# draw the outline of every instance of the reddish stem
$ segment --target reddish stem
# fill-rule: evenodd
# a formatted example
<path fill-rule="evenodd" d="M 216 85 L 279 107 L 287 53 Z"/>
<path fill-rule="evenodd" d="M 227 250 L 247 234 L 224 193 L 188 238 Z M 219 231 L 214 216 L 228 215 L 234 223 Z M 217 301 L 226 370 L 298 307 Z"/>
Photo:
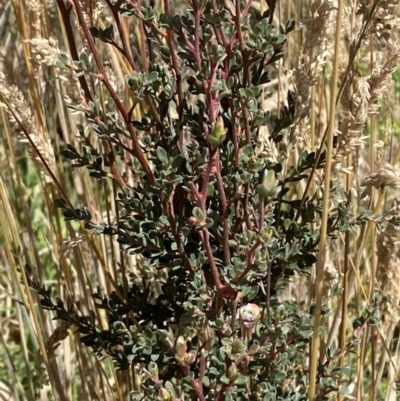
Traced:
<path fill-rule="evenodd" d="M 128 112 L 123 105 L 118 95 L 112 86 L 107 76 L 99 53 L 97 49 L 92 36 L 90 33 L 84 17 L 82 8 L 79 0 L 70 0 L 74 4 L 79 23 L 83 31 L 88 42 L 89 47 L 92 53 L 98 69 L 99 71 L 99 78 L 103 83 L 105 85 L 117 108 L 121 114 L 124 120 L 132 139 L 135 155 L 139 161 L 143 169 L 149 178 L 150 182 L 154 185 L 155 181 L 155 177 L 144 155 L 137 135 L 128 116 Z"/>
<path fill-rule="evenodd" d="M 225 285 L 222 284 L 218 270 L 211 247 L 209 242 L 210 238 L 208 230 L 204 229 L 205 230 L 200 231 L 200 234 L 206 254 L 207 258 L 208 258 L 214 280 L 217 289 L 217 293 L 224 289 Z"/>
<path fill-rule="evenodd" d="M 228 204 L 224 188 L 222 177 L 219 157 L 219 153 L 218 151 L 216 158 L 215 168 L 216 172 L 216 177 L 218 189 L 221 201 L 221 213 L 223 221 L 223 238 L 224 260 L 225 266 L 231 266 L 231 259 L 229 245 L 229 233 Z"/>
<path fill-rule="evenodd" d="M 246 267 L 244 271 L 236 278 L 235 277 L 234 281 L 239 281 L 246 276 L 247 273 L 253 268 L 254 264 L 254 254 L 255 252 L 261 244 L 261 239 L 262 233 L 264 226 L 265 208 L 264 203 L 264 199 L 262 199 L 259 204 L 259 235 L 256 241 L 253 246 L 249 249 L 247 250 L 246 257 Z"/>
<path fill-rule="evenodd" d="M 201 54 L 200 49 L 201 24 L 200 18 L 201 16 L 202 9 L 200 5 L 197 1 L 198 0 L 192 0 L 193 11 L 194 15 L 194 30 L 195 28 L 194 37 L 194 56 L 196 60 L 199 70 L 201 70 L 202 64 Z"/>
<path fill-rule="evenodd" d="M 68 9 L 67 8 L 63 0 L 57 0 L 57 4 L 61 14 L 70 50 L 72 60 L 79 60 L 79 57 L 74 39 L 74 34 L 73 29 L 71 25 L 71 21 L 70 16 L 72 8 Z M 86 102 L 92 101 L 93 100 L 88 86 L 86 80 L 84 76 L 79 76 L 78 80 L 85 94 L 85 98 Z"/>

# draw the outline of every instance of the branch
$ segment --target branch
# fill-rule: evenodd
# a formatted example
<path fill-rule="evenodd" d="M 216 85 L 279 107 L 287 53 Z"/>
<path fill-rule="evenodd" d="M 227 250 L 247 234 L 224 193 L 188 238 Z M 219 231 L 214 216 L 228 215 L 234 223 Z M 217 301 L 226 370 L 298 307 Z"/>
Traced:
<path fill-rule="evenodd" d="M 79 60 L 79 57 L 75 43 L 73 30 L 71 24 L 70 16 L 71 12 L 71 8 L 68 10 L 63 0 L 57 0 L 57 4 L 61 14 L 67 38 L 71 56 L 73 60 Z M 85 94 L 85 98 L 86 102 L 92 101 L 93 100 L 88 86 L 85 77 L 80 74 L 78 79 L 81 86 Z"/>
<path fill-rule="evenodd" d="M 192 0 L 193 11 L 194 15 L 194 26 L 195 24 L 194 30 L 195 28 L 194 37 L 194 49 L 193 53 L 197 63 L 200 72 L 202 65 L 202 63 L 200 47 L 201 25 L 201 21 L 200 19 L 202 10 L 200 5 L 198 1 L 196 0 Z"/>
<path fill-rule="evenodd" d="M 246 267 L 244 271 L 237 277 L 233 280 L 235 281 L 239 281 L 246 276 L 247 273 L 253 268 L 254 264 L 254 259 L 253 261 L 254 254 L 255 252 L 262 243 L 261 238 L 264 225 L 265 210 L 264 199 L 261 199 L 259 205 L 259 235 L 256 241 L 253 246 L 249 249 L 247 250 L 246 257 Z"/>
<path fill-rule="evenodd" d="M 128 61 L 132 69 L 135 71 L 138 69 L 133 59 L 129 44 L 121 23 L 121 20 L 118 12 L 122 1 L 120 0 L 113 5 L 110 0 L 105 0 L 107 4 L 111 10 L 114 17 L 122 44 L 122 50 L 119 46 L 118 48 Z"/>
<path fill-rule="evenodd" d="M 84 17 L 81 5 L 79 0 L 70 0 L 74 5 L 78 20 L 81 27 L 88 42 L 89 47 L 92 53 L 98 69 L 99 71 L 99 78 L 104 85 L 105 85 L 117 108 L 121 114 L 124 120 L 132 139 L 135 155 L 139 161 L 143 169 L 149 178 L 150 181 L 153 185 L 155 182 L 155 177 L 145 157 L 139 142 L 138 137 L 128 116 L 128 112 L 124 107 L 118 95 L 113 88 L 107 76 L 99 53 L 97 49 L 92 36 L 90 33 Z"/>
<path fill-rule="evenodd" d="M 225 266 L 231 266 L 231 259 L 229 245 L 229 223 L 228 214 L 229 210 L 223 183 L 219 158 L 219 151 L 216 158 L 215 168 L 218 191 L 220 196 L 221 202 L 222 215 L 223 223 L 223 238 L 224 260 Z"/>

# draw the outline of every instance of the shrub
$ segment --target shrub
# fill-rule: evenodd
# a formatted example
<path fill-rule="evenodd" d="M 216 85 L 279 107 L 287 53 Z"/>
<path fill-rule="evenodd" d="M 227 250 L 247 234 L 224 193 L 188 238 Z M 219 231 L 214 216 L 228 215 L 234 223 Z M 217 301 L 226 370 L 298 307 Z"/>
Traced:
<path fill-rule="evenodd" d="M 119 375 L 119 383 L 132 400 L 304 400 L 314 396 L 319 400 L 348 393 L 352 375 L 350 364 L 342 362 L 343 355 L 359 351 L 361 333 L 380 322 L 380 311 L 391 298 L 376 293 L 365 308 L 354 317 L 352 333 L 339 343 L 328 342 L 329 319 L 347 300 L 341 292 L 347 284 L 334 274 L 329 281 L 329 261 L 324 252 L 337 237 L 358 230 L 364 234 L 371 222 L 381 227 L 397 225 L 397 216 L 372 214 L 368 199 L 354 212 L 354 190 L 331 178 L 332 166 L 343 171 L 344 160 L 357 144 L 344 134 L 334 137 L 331 122 L 314 151 L 301 140 L 311 107 L 309 93 L 325 64 L 327 33 L 298 62 L 308 80 L 305 91 L 299 82 L 285 93 L 286 99 L 270 110 L 265 107 L 265 85 L 278 75 L 288 38 L 296 26 L 293 20 L 279 26 L 274 21 L 275 1 L 268 1 L 269 9 L 262 13 L 253 9 L 250 1 L 191 0 L 175 12 L 166 0 L 163 12 L 154 7 L 144 7 L 135 1 L 105 1 L 113 18 L 111 25 L 89 24 L 79 0 L 72 4 L 57 3 L 63 17 L 74 10 L 86 49 L 79 52 L 69 18 L 63 18 L 71 55 L 60 52 L 57 66 L 67 76 L 72 70 L 82 90 L 83 101 L 69 103 L 69 108 L 84 117 L 77 126 L 80 144 L 67 144 L 61 154 L 74 170 L 86 168 L 92 180 L 99 180 L 107 208 L 99 213 L 107 219 L 93 215 L 93 205 L 74 205 L 61 185 L 58 189 L 62 196 L 55 203 L 67 221 L 77 221 L 99 267 L 106 273 L 102 284 L 89 277 L 93 306 L 82 311 L 75 299 L 53 295 L 51 288 L 41 283 L 31 265 L 26 265 L 27 282 L 38 294 L 42 308 L 52 311 L 62 325 L 46 343 L 47 358 L 37 360 L 37 366 L 55 356 L 54 351 L 72 328 L 79 333 L 80 341 L 102 359 L 111 358 L 114 368 L 132 373 L 130 385 Z M 103 56 L 103 44 L 116 48 L 126 71 L 124 88 L 115 87 L 113 73 Z M 303 285 L 316 263 L 317 271 L 315 295 L 298 302 L 287 294 L 291 281 Z M 334 10 L 330 2 L 320 0 L 310 10 L 310 19 L 332 18 Z M 113 271 L 96 250 L 101 235 L 113 261 Z M 134 18 L 140 32 L 134 37 L 127 35 L 123 21 Z M 347 70 L 342 78 L 338 99 L 354 83 Z M 382 180 L 382 174 L 365 182 L 370 186 L 395 185 Z M 317 60 L 311 73 L 306 64 Z M 335 89 L 335 70 L 333 66 L 332 81 Z M 356 134 L 360 137 L 365 118 Z M 115 252 L 115 240 L 122 254 Z"/>

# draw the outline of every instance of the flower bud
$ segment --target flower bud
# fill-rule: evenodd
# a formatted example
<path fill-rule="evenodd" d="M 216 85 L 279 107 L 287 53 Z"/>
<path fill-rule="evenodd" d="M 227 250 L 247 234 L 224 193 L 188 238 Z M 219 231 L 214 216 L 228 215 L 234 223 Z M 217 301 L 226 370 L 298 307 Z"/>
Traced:
<path fill-rule="evenodd" d="M 236 380 L 239 375 L 239 373 L 236 365 L 234 364 L 232 365 L 231 365 L 228 371 L 228 375 L 229 379 L 233 382 Z"/>
<path fill-rule="evenodd" d="M 248 352 L 249 355 L 254 355 L 259 351 L 260 347 L 260 346 L 256 344 L 252 344 L 249 349 Z"/>
<path fill-rule="evenodd" d="M 183 336 L 179 336 L 177 340 L 176 347 L 176 355 L 178 359 L 182 360 L 185 355 L 187 348 L 186 341 L 184 337 Z"/>
<path fill-rule="evenodd" d="M 172 396 L 170 392 L 166 389 L 162 387 L 159 391 L 159 393 L 161 400 L 166 401 L 170 401 L 172 398 Z"/>
<path fill-rule="evenodd" d="M 148 366 L 148 370 L 151 375 L 153 379 L 158 380 L 159 372 L 157 364 L 153 362 L 150 362 Z"/>
<path fill-rule="evenodd" d="M 200 225 L 201 223 L 201 221 L 197 218 L 193 216 L 191 216 L 190 218 L 189 216 L 188 223 L 190 227 L 194 227 Z"/>
<path fill-rule="evenodd" d="M 274 171 L 273 170 L 267 171 L 269 170 L 264 170 L 264 173 L 262 181 L 256 188 L 257 194 L 261 197 L 259 198 L 273 197 L 276 193 L 278 189 L 278 180 L 276 180 Z"/>
<path fill-rule="evenodd" d="M 211 146 L 216 147 L 222 144 L 223 141 L 225 140 L 226 136 L 227 129 L 225 128 L 224 123 L 222 116 L 219 116 L 217 120 L 214 124 L 211 132 L 208 136 L 207 139 Z"/>
<path fill-rule="evenodd" d="M 232 345 L 232 355 L 240 355 L 245 352 L 245 344 L 239 339 L 235 339 Z"/>

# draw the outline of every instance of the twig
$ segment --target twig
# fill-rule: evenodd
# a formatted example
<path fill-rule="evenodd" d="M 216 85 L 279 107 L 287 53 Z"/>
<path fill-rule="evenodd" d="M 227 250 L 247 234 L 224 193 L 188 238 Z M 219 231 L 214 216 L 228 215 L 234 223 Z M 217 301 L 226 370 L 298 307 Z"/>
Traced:
<path fill-rule="evenodd" d="M 229 222 L 228 215 L 229 211 L 221 173 L 221 170 L 219 156 L 219 150 L 216 157 L 215 167 L 216 177 L 218 190 L 221 201 L 221 214 L 223 221 L 223 238 L 224 260 L 225 266 L 230 266 L 231 262 L 231 259 L 229 245 Z"/>
<path fill-rule="evenodd" d="M 97 66 L 99 73 L 99 78 L 103 83 L 105 85 L 117 108 L 121 114 L 124 120 L 132 140 L 136 158 L 138 159 L 150 181 L 153 185 L 155 182 L 155 177 L 146 159 L 145 158 L 136 133 L 131 122 L 128 117 L 128 112 L 124 107 L 118 95 L 112 86 L 105 72 L 103 64 L 99 53 L 94 42 L 93 38 L 90 33 L 84 17 L 81 5 L 78 0 L 70 0 L 74 5 L 79 22 L 87 40 Z"/>

